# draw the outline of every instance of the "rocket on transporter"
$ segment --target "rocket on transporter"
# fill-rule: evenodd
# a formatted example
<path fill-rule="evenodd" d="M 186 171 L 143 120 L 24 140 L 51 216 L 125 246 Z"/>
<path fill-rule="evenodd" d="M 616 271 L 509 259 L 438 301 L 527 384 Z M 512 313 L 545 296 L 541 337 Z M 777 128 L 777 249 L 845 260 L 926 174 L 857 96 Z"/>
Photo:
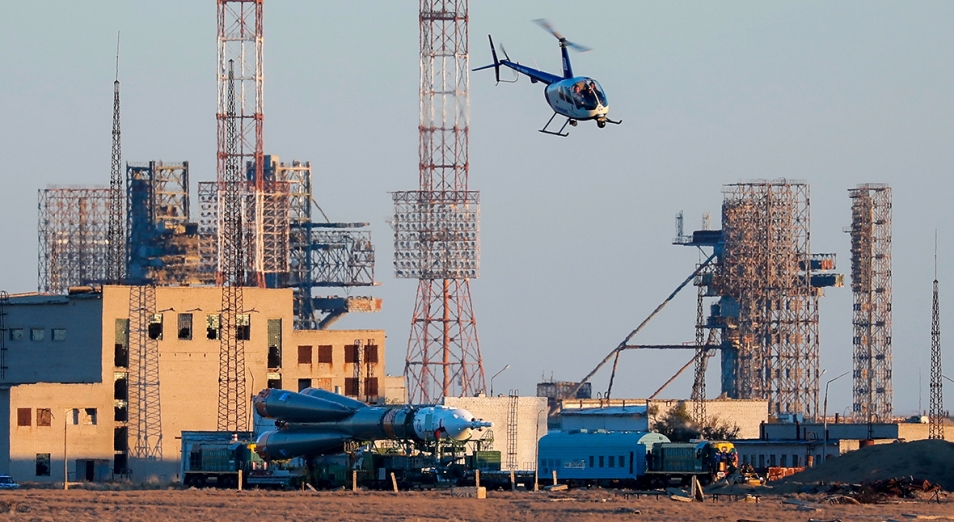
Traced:
<path fill-rule="evenodd" d="M 480 420 L 464 409 L 439 405 L 386 407 L 370 406 L 360 401 L 318 388 L 307 388 L 299 393 L 269 388 L 261 391 L 253 400 L 254 407 L 262 417 L 276 420 L 277 430 L 263 433 L 257 440 L 255 451 L 264 459 L 279 459 L 337 453 L 343 451 L 345 443 L 352 440 L 407 440 L 425 442 L 440 439 L 469 440 L 473 431 L 492 426 L 491 422 Z"/>

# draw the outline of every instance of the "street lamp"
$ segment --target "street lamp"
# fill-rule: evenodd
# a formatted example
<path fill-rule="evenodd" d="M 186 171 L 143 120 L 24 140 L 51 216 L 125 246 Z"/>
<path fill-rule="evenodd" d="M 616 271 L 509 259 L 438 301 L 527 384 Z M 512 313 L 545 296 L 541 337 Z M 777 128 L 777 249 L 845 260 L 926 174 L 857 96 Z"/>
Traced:
<path fill-rule="evenodd" d="M 490 395 L 494 397 L 493 386 L 493 380 L 499 375 L 510 367 L 509 363 L 507 365 L 502 368 L 502 369 L 492 376 L 491 381 L 491 386 Z"/>
<path fill-rule="evenodd" d="M 850 373 L 850 371 L 847 371 L 840 375 L 827 381 L 825 389 L 824 408 L 824 435 L 823 454 L 822 463 L 827 462 L 828 433 L 828 419 L 827 415 L 828 397 L 828 390 L 831 383 Z"/>

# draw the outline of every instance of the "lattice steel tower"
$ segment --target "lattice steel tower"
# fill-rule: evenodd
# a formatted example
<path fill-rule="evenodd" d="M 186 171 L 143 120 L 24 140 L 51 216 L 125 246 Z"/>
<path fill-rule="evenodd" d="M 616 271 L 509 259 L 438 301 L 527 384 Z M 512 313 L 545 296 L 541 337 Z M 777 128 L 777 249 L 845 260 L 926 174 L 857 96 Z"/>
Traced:
<path fill-rule="evenodd" d="M 770 414 L 790 412 L 813 416 L 817 409 L 819 367 L 818 318 L 817 307 L 821 290 L 812 286 L 810 270 L 822 261 L 811 258 L 809 242 L 810 217 L 808 184 L 786 180 L 760 181 L 725 186 L 723 210 L 724 256 L 720 274 L 723 315 L 731 315 L 732 324 L 723 336 L 723 389 L 732 398 L 768 398 Z"/>
<path fill-rule="evenodd" d="M 220 236 L 220 271 L 222 279 L 222 296 L 219 332 L 220 348 L 218 409 L 217 430 L 246 431 L 248 423 L 247 410 L 249 398 L 246 394 L 244 343 L 238 332 L 238 320 L 243 311 L 243 286 L 246 280 L 243 237 L 243 215 L 240 210 L 243 188 L 248 184 L 243 178 L 239 163 L 242 155 L 239 150 L 238 117 L 235 111 L 235 102 L 232 64 L 230 60 L 228 76 L 226 126 L 226 152 L 219 157 L 219 192 L 222 202 Z"/>
<path fill-rule="evenodd" d="M 151 285 L 130 286 L 129 319 L 129 366 L 130 370 L 128 379 L 129 429 L 129 440 L 134 441 L 130 449 L 130 455 L 137 458 L 162 458 L 162 431 L 160 397 L 158 331 L 153 330 L 161 327 L 161 315 L 157 315 L 156 306 L 156 286 Z"/>
<path fill-rule="evenodd" d="M 941 360 L 939 314 L 939 288 L 936 271 L 936 253 L 935 255 L 935 277 L 933 284 L 932 326 L 931 333 L 932 346 L 931 355 L 930 411 L 929 420 L 930 424 L 929 433 L 929 439 L 944 439 L 944 426 L 942 369 Z"/>
<path fill-rule="evenodd" d="M 236 127 L 237 145 L 234 155 L 240 175 L 245 166 L 250 166 L 252 202 L 245 209 L 252 232 L 248 242 L 245 262 L 249 265 L 251 282 L 254 286 L 265 287 L 265 266 L 267 254 L 265 240 L 265 192 L 263 128 L 263 0 L 217 0 L 218 30 L 218 103 L 217 120 L 219 171 L 219 182 L 224 171 L 224 159 L 227 155 L 229 117 L 227 113 L 229 82 L 235 82 L 235 100 L 234 123 Z M 234 64 L 233 79 L 229 79 L 230 62 Z"/>
<path fill-rule="evenodd" d="M 117 37 L 116 77 L 114 83 L 114 95 L 111 160 L 111 169 L 109 203 L 108 243 L 107 248 L 106 283 L 118 284 L 125 278 L 126 246 L 124 228 L 124 210 L 123 193 L 124 183 L 121 165 L 120 100 L 120 83 L 118 79 L 119 49 L 119 42 Z"/>
<path fill-rule="evenodd" d="M 405 375 L 410 401 L 418 403 L 432 403 L 446 396 L 469 396 L 486 390 L 485 379 L 471 299 L 470 280 L 479 276 L 479 191 L 469 191 L 468 121 L 469 113 L 468 0 L 420 0 L 421 83 L 420 100 L 420 190 L 394 193 L 395 276 L 419 280 L 406 360 Z"/>
<path fill-rule="evenodd" d="M 883 184 L 862 184 L 848 191 L 852 202 L 852 222 L 849 232 L 851 236 L 853 311 L 853 413 L 858 421 L 887 421 L 891 419 L 893 406 L 892 375 L 892 278 L 891 271 L 892 209 L 891 188 Z"/>

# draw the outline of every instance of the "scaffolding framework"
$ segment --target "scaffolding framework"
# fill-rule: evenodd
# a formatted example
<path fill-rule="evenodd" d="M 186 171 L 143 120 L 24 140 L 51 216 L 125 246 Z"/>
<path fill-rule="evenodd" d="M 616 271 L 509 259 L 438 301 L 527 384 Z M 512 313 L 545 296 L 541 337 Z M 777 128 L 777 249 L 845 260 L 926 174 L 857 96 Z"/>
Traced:
<path fill-rule="evenodd" d="M 723 313 L 730 308 L 738 307 L 729 336 L 731 348 L 723 348 L 723 387 L 734 398 L 764 398 L 769 400 L 770 413 L 801 413 L 811 417 L 817 413 L 819 368 L 818 299 L 822 292 L 813 286 L 810 272 L 813 266 L 823 264 L 810 255 L 809 234 L 810 227 L 809 186 L 805 183 L 784 180 L 760 181 L 726 185 L 724 190 L 723 219 L 724 249 L 720 277 Z"/>
<path fill-rule="evenodd" d="M 49 187 L 38 191 L 39 218 L 38 223 L 38 291 L 46 293 L 66 294 L 70 286 L 100 283 L 106 280 L 109 211 L 111 189 L 100 187 Z"/>
<path fill-rule="evenodd" d="M 891 271 L 892 211 L 891 188 L 883 184 L 863 184 L 848 190 L 852 203 L 852 221 L 850 229 L 852 262 L 853 323 L 853 414 L 858 421 L 888 421 L 893 417 L 892 358 L 891 338 L 892 334 L 892 280 Z"/>
<path fill-rule="evenodd" d="M 214 282 L 214 275 L 204 277 L 198 272 L 200 268 L 198 238 L 190 221 L 189 170 L 188 162 L 166 164 L 160 161 L 136 164 L 127 163 L 126 172 L 127 228 L 129 235 L 126 272 L 130 281 L 134 283 L 152 282 L 159 285 L 210 284 Z"/>
<path fill-rule="evenodd" d="M 404 373 L 411 402 L 434 403 L 442 397 L 472 395 L 487 390 L 471 297 L 470 280 L 479 276 L 479 192 L 469 190 L 469 115 L 468 0 L 421 0 L 419 5 L 421 73 L 419 143 L 420 165 L 419 190 L 392 193 L 395 205 L 394 228 L 395 253 L 394 262 L 396 278 L 418 279 L 418 285 Z"/>

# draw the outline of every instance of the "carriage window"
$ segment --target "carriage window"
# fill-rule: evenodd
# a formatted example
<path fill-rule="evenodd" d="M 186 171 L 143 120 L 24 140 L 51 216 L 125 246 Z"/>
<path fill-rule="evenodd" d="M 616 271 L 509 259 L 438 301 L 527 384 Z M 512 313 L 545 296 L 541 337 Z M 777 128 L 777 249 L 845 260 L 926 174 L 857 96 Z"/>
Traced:
<path fill-rule="evenodd" d="M 615 467 L 615 457 L 613 456 L 609 456 L 608 459 L 608 467 L 612 468 Z"/>
<path fill-rule="evenodd" d="M 604 467 L 604 456 L 599 456 L 599 467 L 602 468 Z"/>
<path fill-rule="evenodd" d="M 594 467 L 594 456 L 589 456 L 589 467 L 592 468 Z"/>

